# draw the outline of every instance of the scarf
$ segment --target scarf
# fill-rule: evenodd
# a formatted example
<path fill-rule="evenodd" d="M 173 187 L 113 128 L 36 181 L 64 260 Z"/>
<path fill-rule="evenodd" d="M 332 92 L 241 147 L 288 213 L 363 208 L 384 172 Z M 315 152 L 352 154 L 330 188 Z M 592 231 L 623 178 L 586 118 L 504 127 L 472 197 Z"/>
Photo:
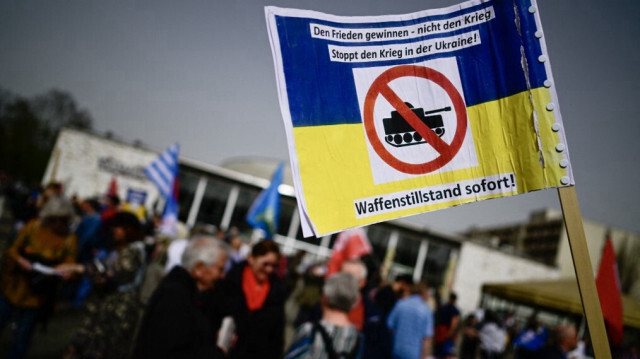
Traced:
<path fill-rule="evenodd" d="M 250 311 L 255 311 L 261 309 L 263 306 L 270 289 L 270 282 L 258 283 L 253 272 L 249 266 L 246 266 L 243 271 L 242 276 L 242 286 L 246 299 L 247 305 Z"/>

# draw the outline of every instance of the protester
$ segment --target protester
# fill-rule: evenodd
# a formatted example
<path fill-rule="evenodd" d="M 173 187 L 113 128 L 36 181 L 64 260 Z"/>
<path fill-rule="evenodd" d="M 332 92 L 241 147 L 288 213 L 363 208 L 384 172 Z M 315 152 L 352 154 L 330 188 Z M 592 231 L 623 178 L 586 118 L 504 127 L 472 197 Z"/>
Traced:
<path fill-rule="evenodd" d="M 61 183 L 57 182 L 49 182 L 45 187 L 40 194 L 41 195 L 37 198 L 36 207 L 41 209 L 48 200 L 55 197 L 62 197 L 63 193 L 63 188 Z M 74 215 L 76 211 L 72 211 L 72 216 Z M 73 210 L 73 204 L 71 209 Z"/>
<path fill-rule="evenodd" d="M 358 281 L 360 296 L 349 313 L 349 321 L 364 335 L 364 357 L 368 359 L 384 359 L 389 357 L 391 348 L 390 335 L 385 321 L 386 317 L 383 311 L 373 300 L 371 293 L 371 289 L 368 285 L 369 272 L 367 267 L 363 261 L 359 259 L 352 259 L 342 262 L 341 271 L 352 274 Z"/>
<path fill-rule="evenodd" d="M 359 292 L 357 280 L 350 273 L 337 273 L 328 278 L 323 288 L 322 303 L 322 319 L 318 322 L 308 322 L 299 327 L 295 335 L 293 343 L 285 356 L 286 359 L 322 359 L 345 358 L 358 358 L 361 351 L 359 333 L 349 320 L 348 313 L 358 298 Z"/>
<path fill-rule="evenodd" d="M 518 322 L 514 311 L 507 311 L 504 315 L 502 322 L 502 326 L 505 330 L 507 334 L 507 342 L 505 348 L 505 356 L 514 356 L 514 342 L 519 330 Z"/>
<path fill-rule="evenodd" d="M 39 186 L 32 188 L 27 187 L 23 182 L 9 177 L 4 184 L 4 190 L 2 194 L 6 199 L 6 203 L 14 219 L 14 224 L 9 237 L 9 241 L 13 240 L 24 225 L 34 219 L 37 218 L 38 214 L 37 202 L 42 190 Z"/>
<path fill-rule="evenodd" d="M 568 353 L 577 347 L 577 335 L 575 326 L 571 325 L 559 325 L 556 329 L 554 338 L 550 344 L 535 352 L 536 358 L 555 359 L 568 359 Z"/>
<path fill-rule="evenodd" d="M 321 264 L 314 264 L 307 269 L 303 278 L 303 286 L 300 291 L 296 294 L 294 298 L 299 308 L 296 318 L 294 321 L 294 326 L 298 327 L 306 322 L 314 322 L 320 320 L 322 313 L 321 308 L 322 288 L 324 284 L 324 278 L 326 267 Z"/>
<path fill-rule="evenodd" d="M 212 289 L 220 279 L 224 277 L 224 266 L 227 259 L 226 251 L 221 242 L 211 237 L 203 236 L 191 240 L 183 253 L 181 266 L 174 267 L 161 282 L 149 301 L 140 329 L 134 354 L 136 359 L 151 358 L 155 359 L 168 358 L 224 358 L 222 350 L 215 345 L 215 331 L 204 307 L 205 301 L 201 298 L 204 292 Z"/>
<path fill-rule="evenodd" d="M 513 342 L 514 350 L 514 359 L 532 359 L 537 358 L 535 352 L 543 347 L 547 340 L 548 334 L 546 329 L 540 322 L 537 317 L 537 313 L 533 313 L 527 320 L 525 327 L 516 337 Z"/>
<path fill-rule="evenodd" d="M 413 279 L 411 274 L 401 274 L 396 277 L 393 283 L 385 285 L 371 293 L 372 300 L 378 315 L 370 315 L 371 310 L 367 310 L 367 321 L 365 324 L 365 356 L 367 359 L 372 358 L 378 358 L 383 359 L 391 357 L 391 351 L 392 345 L 391 334 L 387 326 L 387 319 L 391 311 L 399 299 L 405 298 L 410 295 L 413 284 Z M 372 308 L 368 304 L 365 308 Z"/>
<path fill-rule="evenodd" d="M 342 262 L 340 271 L 346 273 L 350 274 L 357 280 L 359 291 L 361 291 L 366 287 L 367 273 L 367 269 L 364 263 L 357 259 L 350 259 Z M 358 299 L 349 313 L 349 320 L 358 330 L 362 332 L 365 321 L 365 306 L 362 294 Z"/>
<path fill-rule="evenodd" d="M 280 258 L 280 250 L 277 244 L 271 240 L 264 240 L 255 244 L 247 260 L 238 264 L 228 273 L 225 285 L 224 293 L 231 298 L 228 302 L 237 304 L 232 310 L 237 330 L 237 343 L 230 353 L 230 358 L 247 359 L 257 358 L 272 359 L 281 358 L 284 342 L 284 306 L 286 299 L 286 292 L 284 284 L 275 274 L 275 270 Z"/>
<path fill-rule="evenodd" d="M 431 351 L 431 343 L 434 331 L 434 323 L 433 314 L 430 308 L 426 303 L 429 298 L 429 293 L 427 285 L 423 282 L 419 282 L 413 286 L 410 296 L 398 301 L 392 310 L 387 320 L 387 325 L 392 332 L 392 357 L 395 359 L 418 359 L 427 358 Z"/>
<path fill-rule="evenodd" d="M 490 310 L 485 310 L 484 319 L 478 334 L 480 341 L 480 351 L 482 359 L 498 359 L 502 358 L 507 338 L 505 330 L 498 325 L 498 320 L 496 314 Z"/>
<path fill-rule="evenodd" d="M 381 308 L 385 316 L 388 316 L 398 300 L 407 296 L 410 294 L 413 283 L 413 278 L 411 274 L 400 274 L 394 279 L 393 283 L 385 285 L 376 292 L 375 299 L 376 304 Z"/>
<path fill-rule="evenodd" d="M 139 302 L 138 288 L 142 281 L 145 261 L 144 252 L 144 245 L 141 241 L 142 237 L 141 225 L 136 216 L 127 212 L 118 212 L 111 218 L 112 244 L 113 248 L 108 252 L 98 256 L 93 262 L 85 263 L 77 271 L 87 274 L 93 281 L 95 296 L 86 304 L 83 322 L 72 342 L 67 348 L 64 358 L 123 358 L 128 357 L 141 308 Z"/>
<path fill-rule="evenodd" d="M 78 225 L 75 230 L 76 235 L 78 239 L 78 249 L 77 262 L 82 263 L 90 261 L 94 259 L 94 253 L 98 248 L 100 244 L 100 229 L 102 222 L 99 212 L 100 210 L 100 205 L 98 201 L 94 199 L 89 199 L 81 201 L 79 205 L 82 212 L 82 217 Z M 92 287 L 91 279 L 84 274 L 80 279 L 78 285 L 74 286 L 75 292 L 71 305 L 77 308 L 83 305 L 84 301 L 89 294 Z"/>
<path fill-rule="evenodd" d="M 0 334 L 15 311 L 18 315 L 11 348 L 8 357 L 12 359 L 23 358 L 27 351 L 38 318 L 46 320 L 51 313 L 59 277 L 55 274 L 47 275 L 37 269 L 41 265 L 57 268 L 65 279 L 70 277 L 63 264 L 75 263 L 77 246 L 76 236 L 70 230 L 70 222 L 73 211 L 71 203 L 60 195 L 49 198 L 43 205 L 40 214 L 40 220 L 33 220 L 23 227 L 11 247 L 7 250 L 0 280 Z"/>
<path fill-rule="evenodd" d="M 459 359 L 474 359 L 477 357 L 477 353 L 479 344 L 478 331 L 478 320 L 476 315 L 472 313 L 465 318 L 461 332 L 462 339 L 461 340 L 459 354 Z"/>
<path fill-rule="evenodd" d="M 78 239 L 78 262 L 84 262 L 93 259 L 93 251 L 99 244 L 99 232 L 101 224 L 100 209 L 100 203 L 94 199 L 88 199 L 80 202 L 80 208 L 82 212 L 82 217 L 75 230 L 76 235 Z"/>
<path fill-rule="evenodd" d="M 140 292 L 140 300 L 143 305 L 146 305 L 157 287 L 166 274 L 165 269 L 167 261 L 167 251 L 169 244 L 172 241 L 170 237 L 164 234 L 159 234 L 154 237 L 154 245 L 148 263 L 146 267 L 144 279 L 141 285 Z"/>
<path fill-rule="evenodd" d="M 245 243 L 245 241 L 237 231 L 237 229 L 234 231 L 230 231 L 229 242 L 230 249 L 229 258 L 229 262 L 231 266 L 235 265 L 245 260 L 249 255 L 251 251 L 251 246 Z"/>
<path fill-rule="evenodd" d="M 450 293 L 448 302 L 437 310 L 436 319 L 435 340 L 435 356 L 438 358 L 452 358 L 455 354 L 455 341 L 456 331 L 459 323 L 460 313 L 459 309 L 456 306 L 457 296 L 454 292 Z"/>

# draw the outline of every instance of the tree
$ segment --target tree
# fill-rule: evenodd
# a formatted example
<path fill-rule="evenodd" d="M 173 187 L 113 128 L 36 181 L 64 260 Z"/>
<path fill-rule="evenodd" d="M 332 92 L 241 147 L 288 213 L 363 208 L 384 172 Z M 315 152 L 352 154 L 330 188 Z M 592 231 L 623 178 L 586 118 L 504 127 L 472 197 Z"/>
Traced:
<path fill-rule="evenodd" d="M 54 89 L 43 95 L 28 99 L 15 95 L 4 89 L 0 89 L 0 171 L 20 180 L 30 183 L 38 183 L 42 177 L 59 129 L 64 126 L 70 126 L 82 129 L 90 129 L 92 125 L 92 120 L 88 111 L 79 108 L 72 96 L 66 92 Z"/>
<path fill-rule="evenodd" d="M 31 102 L 34 111 L 42 121 L 52 128 L 56 130 L 63 126 L 71 126 L 80 129 L 91 129 L 92 125 L 92 119 L 88 111 L 79 108 L 71 95 L 67 92 L 56 89 L 52 89 L 44 95 L 36 96 Z"/>

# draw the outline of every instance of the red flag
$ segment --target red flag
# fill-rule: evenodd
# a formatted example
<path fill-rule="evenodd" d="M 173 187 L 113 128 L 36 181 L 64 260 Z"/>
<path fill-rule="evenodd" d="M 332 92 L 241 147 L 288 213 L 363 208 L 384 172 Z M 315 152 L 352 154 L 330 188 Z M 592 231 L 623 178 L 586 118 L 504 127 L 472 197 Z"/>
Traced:
<path fill-rule="evenodd" d="M 343 262 L 347 260 L 356 259 L 364 255 L 372 252 L 372 247 L 364 231 L 360 228 L 346 230 L 339 234 L 333 246 L 333 251 L 331 256 L 327 265 L 327 277 L 334 273 L 339 272 Z"/>
<path fill-rule="evenodd" d="M 621 292 L 619 278 L 614 249 L 611 240 L 610 236 L 607 236 L 604 247 L 596 279 L 596 284 L 608 337 L 612 346 L 617 346 L 622 342 L 623 336 L 623 312 Z"/>
<path fill-rule="evenodd" d="M 117 180 L 116 176 L 113 176 L 109 184 L 108 190 L 107 192 L 107 196 L 118 196 L 118 189 Z"/>

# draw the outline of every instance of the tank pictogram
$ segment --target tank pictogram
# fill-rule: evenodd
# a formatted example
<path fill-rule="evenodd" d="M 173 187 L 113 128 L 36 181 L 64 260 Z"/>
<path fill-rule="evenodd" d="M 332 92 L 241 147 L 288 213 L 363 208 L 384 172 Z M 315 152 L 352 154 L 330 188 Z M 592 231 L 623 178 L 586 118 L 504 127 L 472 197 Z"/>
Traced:
<path fill-rule="evenodd" d="M 387 143 L 395 147 L 399 147 L 415 145 L 426 143 L 426 140 L 413 128 L 409 124 L 398 111 L 391 111 L 391 118 L 384 118 L 383 123 L 385 134 L 384 138 Z M 435 110 L 425 111 L 421 108 L 414 108 L 410 103 L 406 102 L 405 103 L 419 119 L 440 137 L 444 136 L 445 130 L 442 116 L 438 113 L 452 110 L 449 106 Z"/>

